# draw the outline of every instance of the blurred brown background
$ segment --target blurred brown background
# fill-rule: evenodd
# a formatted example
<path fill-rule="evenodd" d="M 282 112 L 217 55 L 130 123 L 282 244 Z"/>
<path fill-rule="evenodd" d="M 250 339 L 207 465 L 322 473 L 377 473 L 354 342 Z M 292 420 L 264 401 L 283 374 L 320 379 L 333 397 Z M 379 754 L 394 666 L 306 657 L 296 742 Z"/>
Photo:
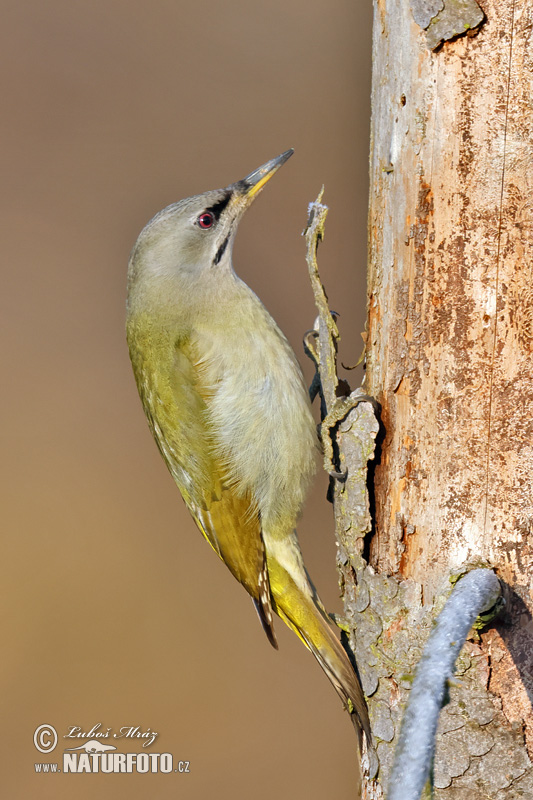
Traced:
<path fill-rule="evenodd" d="M 355 738 L 341 704 L 313 658 L 281 622 L 277 625 L 280 653 L 270 648 L 246 594 L 214 556 L 195 528 L 149 434 L 131 373 L 124 336 L 125 273 L 129 252 L 142 226 L 160 208 L 187 195 L 226 185 L 292 145 L 297 151 L 246 216 L 236 241 L 235 268 L 261 297 L 301 355 L 301 337 L 315 317 L 304 258 L 303 230 L 307 206 L 325 182 L 330 215 L 320 261 L 332 308 L 341 313 L 341 360 L 353 364 L 360 354 L 364 314 L 371 15 L 370 4 L 361 0 L 189 3 L 182 0 L 33 0 L 1 1 L 0 51 L 2 92 L 2 312 L 2 527 L 1 792 L 7 798 L 128 798 L 244 798 L 353 796 Z M 160 732 L 151 752 L 169 752 L 191 763 L 190 775 L 35 775 L 33 762 L 61 760 L 63 748 L 80 744 L 60 738 L 56 753 L 41 757 L 31 741 L 38 724 L 51 723 L 62 737 L 70 724 L 89 728 L 100 721 L 105 728 L 137 725 Z M 331 510 L 325 499 L 325 479 L 318 480 L 299 530 L 306 561 L 328 607 L 339 610 Z"/>

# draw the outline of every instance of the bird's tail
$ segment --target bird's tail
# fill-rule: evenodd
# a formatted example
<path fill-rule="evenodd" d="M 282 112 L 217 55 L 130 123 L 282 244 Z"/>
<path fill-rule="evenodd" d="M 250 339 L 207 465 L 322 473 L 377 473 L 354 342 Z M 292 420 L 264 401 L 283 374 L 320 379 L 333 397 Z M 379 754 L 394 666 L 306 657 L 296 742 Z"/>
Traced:
<path fill-rule="evenodd" d="M 274 610 L 280 617 L 300 638 L 316 658 L 349 712 L 361 744 L 361 732 L 364 730 L 369 746 L 371 742 L 370 726 L 367 707 L 361 685 L 350 660 L 335 632 L 335 627 L 326 613 L 313 585 L 309 579 L 301 560 L 297 570 L 293 570 L 294 564 L 290 565 L 289 570 L 274 557 L 269 557 L 267 548 L 268 570 Z M 291 574 L 296 572 L 296 578 Z"/>

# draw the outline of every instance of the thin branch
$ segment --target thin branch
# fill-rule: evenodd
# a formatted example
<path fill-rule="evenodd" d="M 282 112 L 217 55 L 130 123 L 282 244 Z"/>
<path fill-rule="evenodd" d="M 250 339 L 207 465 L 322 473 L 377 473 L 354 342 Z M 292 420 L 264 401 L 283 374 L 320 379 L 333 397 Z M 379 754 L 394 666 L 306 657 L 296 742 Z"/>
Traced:
<path fill-rule="evenodd" d="M 348 572 L 352 581 L 356 574 L 362 581 L 367 564 L 363 558 L 364 538 L 371 528 L 367 482 L 367 463 L 374 457 L 375 441 L 379 426 L 375 413 L 373 400 L 359 388 L 346 395 L 342 393 L 350 390 L 347 383 L 339 384 L 336 367 L 338 332 L 335 313 L 329 309 L 327 296 L 318 272 L 317 248 L 324 235 L 324 225 L 328 209 L 322 202 L 323 188 L 316 201 L 309 205 L 309 220 L 304 233 L 306 240 L 308 269 L 318 314 L 313 330 L 308 332 L 304 339 L 304 351 L 314 361 L 317 372 L 310 391 L 312 397 L 321 394 L 321 435 L 324 454 L 324 467 L 330 478 L 329 499 L 333 500 L 337 546 L 337 560 L 343 586 Z M 366 751 L 363 755 L 363 764 L 367 780 L 375 780 L 379 766 L 377 755 L 370 739 L 366 740 Z M 345 632 L 342 638 L 351 658 L 355 658 L 353 632 L 336 619 Z M 365 677 L 367 653 L 359 666 L 359 675 Z"/>
<path fill-rule="evenodd" d="M 306 239 L 307 251 L 307 262 L 311 284 L 317 309 L 319 314 L 315 327 L 318 331 L 317 342 L 318 365 L 322 387 L 323 396 L 328 412 L 336 401 L 336 392 L 338 383 L 336 365 L 336 343 L 340 337 L 335 319 L 328 306 L 328 299 L 318 272 L 317 255 L 318 243 L 324 239 L 324 227 L 328 209 L 322 202 L 324 187 L 322 187 L 316 201 L 309 204 L 308 219 L 307 225 L 303 233 Z"/>

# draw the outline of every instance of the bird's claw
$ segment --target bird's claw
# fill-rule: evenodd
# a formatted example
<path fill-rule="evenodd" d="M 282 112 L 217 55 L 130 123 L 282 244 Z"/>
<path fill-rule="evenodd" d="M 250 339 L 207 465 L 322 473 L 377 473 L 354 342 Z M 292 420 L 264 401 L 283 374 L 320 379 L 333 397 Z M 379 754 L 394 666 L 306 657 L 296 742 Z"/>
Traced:
<path fill-rule="evenodd" d="M 347 619 L 341 615 L 336 613 L 332 612 L 328 614 L 328 615 L 338 628 L 339 627 L 344 633 L 351 634 L 351 628 L 349 623 Z"/>

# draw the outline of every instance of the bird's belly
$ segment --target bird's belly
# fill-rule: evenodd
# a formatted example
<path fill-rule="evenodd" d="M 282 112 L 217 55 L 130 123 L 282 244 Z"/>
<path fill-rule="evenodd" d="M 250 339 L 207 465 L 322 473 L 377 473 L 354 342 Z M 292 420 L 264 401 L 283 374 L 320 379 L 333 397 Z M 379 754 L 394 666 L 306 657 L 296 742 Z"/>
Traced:
<path fill-rule="evenodd" d="M 229 480 L 254 496 L 265 527 L 273 530 L 281 526 L 285 531 L 296 523 L 310 479 L 314 472 L 317 447 L 316 426 L 311 413 L 307 391 L 297 362 L 286 340 L 271 336 L 262 336 L 258 334 L 221 347 L 222 355 L 216 360 L 209 360 L 212 366 L 208 380 L 211 390 L 207 411 L 211 429 L 215 432 L 217 450 L 226 465 Z"/>

